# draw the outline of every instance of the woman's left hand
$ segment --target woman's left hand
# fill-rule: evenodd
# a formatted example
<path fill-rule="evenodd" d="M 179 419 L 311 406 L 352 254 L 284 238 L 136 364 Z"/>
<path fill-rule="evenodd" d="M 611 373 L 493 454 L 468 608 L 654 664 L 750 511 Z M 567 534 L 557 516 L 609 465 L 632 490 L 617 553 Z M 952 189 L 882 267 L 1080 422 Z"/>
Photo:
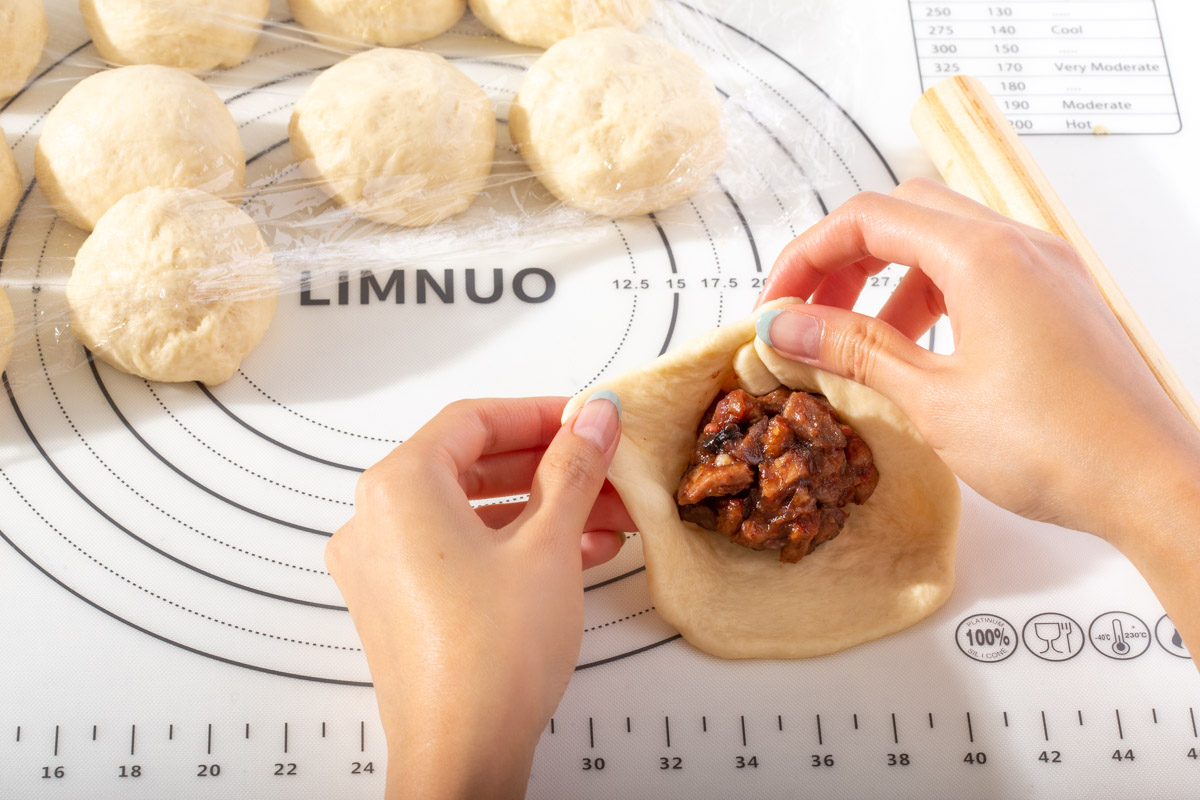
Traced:
<path fill-rule="evenodd" d="M 360 478 L 353 518 L 335 534 L 326 549 L 326 562 L 347 603 L 367 656 L 389 745 L 388 797 L 523 797 L 536 743 L 572 676 L 581 643 L 584 613 L 582 569 L 607 561 L 620 550 L 624 531 L 635 529 L 619 499 L 604 478 L 619 439 L 619 407 L 600 392 L 563 425 L 559 422 L 565 398 L 460 401 L 451 405 Z M 527 493 L 529 502 L 472 507 L 468 501 Z"/>

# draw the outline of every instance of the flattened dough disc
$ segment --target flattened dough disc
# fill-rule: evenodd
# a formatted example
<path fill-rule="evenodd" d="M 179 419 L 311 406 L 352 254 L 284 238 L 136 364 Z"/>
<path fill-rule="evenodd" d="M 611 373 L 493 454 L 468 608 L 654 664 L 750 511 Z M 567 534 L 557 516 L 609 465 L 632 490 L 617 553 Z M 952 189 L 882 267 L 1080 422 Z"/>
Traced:
<path fill-rule="evenodd" d="M 564 414 L 568 416 L 597 389 L 616 391 L 622 402 L 622 438 L 608 475 L 642 534 L 650 592 L 658 613 L 699 649 L 724 658 L 805 658 L 834 652 L 908 628 L 944 604 L 954 584 L 954 548 L 960 513 L 958 481 L 896 406 L 873 390 L 826 372 L 781 358 L 755 338 L 754 326 L 758 313 L 796 300 L 771 302 L 750 317 L 699 336 L 649 363 L 573 397 Z M 740 371 L 753 364 L 752 354 L 787 387 L 823 394 L 870 446 L 880 473 L 878 488 L 863 506 L 847 506 L 848 518 L 842 533 L 796 564 L 780 563 L 775 552 L 756 551 L 731 543 L 725 537 L 679 519 L 674 493 L 694 445 L 699 420 L 738 361 Z"/>

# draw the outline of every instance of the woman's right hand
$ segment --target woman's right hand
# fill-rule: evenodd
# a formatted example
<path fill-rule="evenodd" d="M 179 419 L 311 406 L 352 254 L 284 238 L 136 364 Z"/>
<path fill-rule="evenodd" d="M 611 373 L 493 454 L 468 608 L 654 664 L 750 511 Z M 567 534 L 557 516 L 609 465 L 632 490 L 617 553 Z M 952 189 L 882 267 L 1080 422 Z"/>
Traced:
<path fill-rule="evenodd" d="M 1147 516 L 1159 522 L 1190 501 L 1200 509 L 1200 437 L 1166 396 L 1105 303 L 1078 254 L 1065 240 L 1017 223 L 938 184 L 922 180 L 903 183 L 891 196 L 859 194 L 788 245 L 777 259 L 759 302 L 787 296 L 811 299 L 759 324 L 777 353 L 865 383 L 898 404 L 952 470 L 984 497 L 1023 516 L 1097 533 L 1124 550 Z M 876 319 L 850 311 L 868 277 L 893 262 L 911 267 Z M 953 355 L 935 355 L 914 343 L 944 313 L 949 315 L 955 346 Z"/>

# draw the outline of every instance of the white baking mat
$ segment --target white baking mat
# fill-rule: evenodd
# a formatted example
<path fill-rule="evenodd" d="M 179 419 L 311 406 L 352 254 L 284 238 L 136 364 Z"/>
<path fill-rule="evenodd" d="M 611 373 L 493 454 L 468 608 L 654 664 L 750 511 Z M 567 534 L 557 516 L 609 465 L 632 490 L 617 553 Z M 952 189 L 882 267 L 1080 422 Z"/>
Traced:
<path fill-rule="evenodd" d="M 905 129 L 905 112 L 919 90 L 911 5 L 879 2 L 820 14 L 809 31 L 775 31 L 753 7 L 720 12 L 720 23 L 736 45 L 735 60 L 714 52 L 705 64 L 719 86 L 748 86 L 780 96 L 790 113 L 760 120 L 770 146 L 758 187 L 715 182 L 697 198 L 649 219 L 622 220 L 572 243 L 404 269 L 383 300 L 348 263 L 344 289 L 334 277 L 286 294 L 267 338 L 230 383 L 213 389 L 153 384 L 80 360 L 76 341 L 43 325 L 26 342 L 7 371 L 9 392 L 0 407 L 0 797 L 347 797 L 379 794 L 386 753 L 358 641 L 321 559 L 324 536 L 348 518 L 356 471 L 379 458 L 449 399 L 461 396 L 572 393 L 748 310 L 774 255 L 796 229 L 861 189 L 888 191 L 899 177 L 927 170 Z M 538 797 L 631 796 L 1183 797 L 1200 788 L 1194 708 L 1200 704 L 1200 682 L 1151 593 L 1129 565 L 1102 542 L 1013 518 L 966 491 L 955 595 L 943 610 L 907 632 L 830 657 L 794 663 L 723 663 L 687 647 L 654 613 L 646 591 L 637 536 L 614 562 L 591 572 L 581 667 L 539 751 L 530 793 Z M 1153 176 L 1163 152 L 1186 145 L 1181 136 L 1029 140 L 1194 393 L 1200 378 L 1183 303 L 1154 289 L 1191 279 L 1174 253 L 1195 252 L 1195 233 L 1170 223 L 1196 206 L 1169 204 L 1172 178 Z M 254 61 L 210 81 L 238 120 L 248 153 L 249 210 L 292 163 L 285 132 L 291 103 L 330 57 L 311 47 L 282 53 L 261 44 Z M 3 276 L 20 326 L 61 312 L 61 286 L 79 233 L 50 219 L 35 187 L 9 231 Z M 40 116 L 66 88 L 53 69 L 0 117 L 28 182 Z M 476 58 L 463 68 L 488 87 L 502 117 L 520 72 Z M 1165 209 L 1145 225 L 1172 228 L 1141 245 L 1104 224 L 1129 218 L 1134 202 Z M 805 185 L 805 157 L 833 164 L 804 196 L 780 187 Z M 52 34 L 61 53 L 86 43 L 79 24 Z M 890 272 L 864 296 L 864 309 L 876 309 L 897 277 Z M 1158 7 L 1177 80 L 1181 68 L 1166 25 L 1177 4 Z M 857 36 L 841 46 L 820 34 L 822 24 Z M 871 91 L 838 77 L 839 69 L 869 75 Z M 859 86 L 844 101 L 824 87 Z M 380 288 L 393 273 L 371 263 Z M 58 69 L 87 74 L 71 59 Z"/>

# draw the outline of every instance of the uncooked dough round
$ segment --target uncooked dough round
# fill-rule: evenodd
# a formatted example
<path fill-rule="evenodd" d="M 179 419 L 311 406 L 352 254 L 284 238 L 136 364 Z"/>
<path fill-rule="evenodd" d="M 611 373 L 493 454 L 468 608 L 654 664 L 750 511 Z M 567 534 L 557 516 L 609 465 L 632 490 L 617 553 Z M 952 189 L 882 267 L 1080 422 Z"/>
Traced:
<path fill-rule="evenodd" d="M 15 330 L 13 313 L 6 293 L 0 287 L 0 373 L 6 368 L 12 355 Z"/>
<path fill-rule="evenodd" d="M 725 147 L 720 101 L 710 79 L 690 57 L 663 42 L 616 28 L 604 28 L 582 33 L 554 44 L 530 69 L 511 107 L 510 130 L 514 144 L 545 186 L 563 202 L 598 214 L 616 217 L 648 213 L 679 203 L 697 191 L 722 163 Z"/>
<path fill-rule="evenodd" d="M 156 64 L 198 71 L 234 66 L 244 61 L 256 42 L 271 0 L 79 0 L 80 11 L 97 49 L 106 60 L 119 64 Z"/>
<path fill-rule="evenodd" d="M 48 26 L 42 0 L 0 0 L 0 102 L 20 91 L 39 60 L 48 38 Z"/>
<path fill-rule="evenodd" d="M 8 145 L 2 128 L 0 128 L 0 229 L 6 224 L 15 210 L 21 197 L 22 185 L 19 169 L 14 156 Z"/>
<path fill-rule="evenodd" d="M 322 0 L 287 0 L 294 18 L 320 41 L 331 46 L 353 46 L 361 43 L 396 47 L 434 37 L 448 29 L 460 19 L 466 9 L 466 0 Z"/>
<path fill-rule="evenodd" d="M 35 170 L 38 183 L 57 213 L 84 230 L 92 229 L 101 215 L 125 195 L 150 186 L 192 187 L 231 198 L 239 196 L 244 189 L 245 161 L 237 126 L 221 99 L 201 81 L 181 69 L 143 64 L 108 70 L 89 76 L 67 92 L 47 117 L 36 149 Z"/>
<path fill-rule="evenodd" d="M 470 0 L 470 6 L 474 14 L 488 27 L 510 41 L 546 49 L 560 40 L 588 30 L 600 27 L 615 26 L 633 30 L 641 26 L 649 14 L 652 0 Z"/>
<path fill-rule="evenodd" d="M 439 55 L 418 51 L 381 48 L 358 54 L 328 69 L 316 79 L 294 109 L 289 128 L 292 149 L 304 175 L 315 180 L 334 200 L 372 219 L 407 227 L 428 225 L 465 210 L 484 186 L 494 157 L 496 126 L 493 107 L 482 89 Z"/>
<path fill-rule="evenodd" d="M 711 654 L 728 658 L 803 658 L 834 652 L 907 628 L 935 611 L 947 600 L 954 582 L 954 553 L 960 510 L 958 481 L 895 404 L 865 386 L 781 357 L 754 337 L 757 315 L 796 300 L 784 300 L 762 306 L 753 316 L 699 336 L 642 367 L 631 370 L 572 399 L 563 414 L 568 417 L 597 389 L 616 391 L 622 406 L 622 436 L 608 476 L 641 533 L 650 595 L 658 613 L 694 645 Z M 674 495 L 695 443 L 699 421 L 720 388 L 732 375 L 755 390 L 782 385 L 824 395 L 846 422 L 867 442 L 881 477 L 872 497 L 849 512 L 843 532 L 795 564 L 781 564 L 774 553 L 750 550 L 717 533 L 681 520 Z"/>
<path fill-rule="evenodd" d="M 66 292 L 74 333 L 96 356 L 122 371 L 156 381 L 200 381 L 211 386 L 228 380 L 266 332 L 274 313 L 280 281 L 269 250 L 253 219 L 224 200 L 196 189 L 153 187 L 123 197 L 101 219 L 78 251 Z"/>

